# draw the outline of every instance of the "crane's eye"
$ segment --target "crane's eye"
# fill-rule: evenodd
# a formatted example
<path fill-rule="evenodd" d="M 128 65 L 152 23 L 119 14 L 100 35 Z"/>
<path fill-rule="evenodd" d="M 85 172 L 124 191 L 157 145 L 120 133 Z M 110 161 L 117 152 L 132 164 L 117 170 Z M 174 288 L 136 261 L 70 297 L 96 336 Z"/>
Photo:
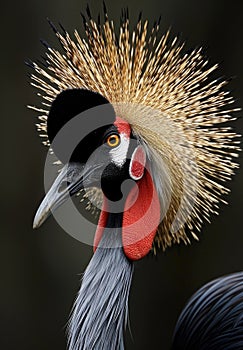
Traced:
<path fill-rule="evenodd" d="M 117 134 L 111 134 L 107 137 L 106 142 L 109 147 L 117 147 L 119 145 L 120 141 L 120 136 Z"/>

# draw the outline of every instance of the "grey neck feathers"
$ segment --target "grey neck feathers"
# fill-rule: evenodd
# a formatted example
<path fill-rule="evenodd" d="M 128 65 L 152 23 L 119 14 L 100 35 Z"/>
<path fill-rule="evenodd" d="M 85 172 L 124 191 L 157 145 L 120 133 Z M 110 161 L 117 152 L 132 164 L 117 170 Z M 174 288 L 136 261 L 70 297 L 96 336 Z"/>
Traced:
<path fill-rule="evenodd" d="M 104 231 L 101 241 L 84 274 L 81 287 L 74 305 L 68 328 L 69 333 L 68 340 L 69 350 L 124 350 L 123 334 L 128 315 L 128 300 L 133 270 L 133 265 L 126 257 L 123 251 L 121 240 L 121 222 L 122 214 L 110 214 L 107 227 Z"/>

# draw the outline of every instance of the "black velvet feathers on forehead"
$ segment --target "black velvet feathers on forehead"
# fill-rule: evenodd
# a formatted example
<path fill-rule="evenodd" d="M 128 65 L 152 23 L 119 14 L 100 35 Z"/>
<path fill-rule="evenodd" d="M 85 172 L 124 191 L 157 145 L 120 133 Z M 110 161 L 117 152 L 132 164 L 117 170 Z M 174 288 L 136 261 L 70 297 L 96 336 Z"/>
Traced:
<path fill-rule="evenodd" d="M 60 93 L 53 102 L 51 106 L 47 121 L 47 132 L 49 140 L 56 155 L 61 161 L 65 163 L 70 160 L 66 153 L 66 149 L 72 138 L 72 131 L 70 135 L 70 131 L 62 136 L 62 140 L 56 143 L 53 141 L 61 130 L 67 125 L 69 121 L 76 117 L 80 118 L 78 125 L 78 129 L 80 129 L 80 138 L 78 145 L 72 155 L 71 160 L 76 161 L 86 161 L 80 158 L 80 154 L 83 154 L 82 158 L 84 158 L 88 156 L 87 152 L 92 150 L 87 150 L 92 146 L 93 150 L 98 144 L 99 139 L 106 129 L 114 123 L 116 117 L 113 107 L 106 98 L 98 93 L 83 89 L 68 89 Z M 93 130 L 87 134 L 84 130 L 87 125 L 92 117 Z M 101 113 L 93 112 L 94 107 L 105 105 L 104 112 Z M 82 112 L 88 111 L 91 110 L 88 115 Z M 92 142 L 90 142 L 90 137 L 92 138 Z M 85 156 L 82 152 L 85 151 Z M 75 134 L 78 130 L 75 130 Z"/>
<path fill-rule="evenodd" d="M 55 137 L 62 127 L 71 119 L 81 113 L 94 107 L 99 106 L 105 104 L 109 104 L 109 101 L 101 95 L 97 93 L 88 90 L 82 89 L 69 89 L 61 92 L 56 98 L 53 102 L 50 110 L 47 122 L 47 130 L 49 141 L 52 142 Z M 110 122 L 114 124 L 115 118 L 115 113 L 111 104 L 110 106 Z"/>

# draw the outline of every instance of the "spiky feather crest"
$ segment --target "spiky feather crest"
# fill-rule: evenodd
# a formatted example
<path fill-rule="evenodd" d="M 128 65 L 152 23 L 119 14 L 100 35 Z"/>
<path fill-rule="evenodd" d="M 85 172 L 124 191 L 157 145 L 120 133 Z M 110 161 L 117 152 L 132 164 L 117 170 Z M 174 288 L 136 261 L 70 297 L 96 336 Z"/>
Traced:
<path fill-rule="evenodd" d="M 122 18 L 118 37 L 115 31 L 114 25 L 105 12 L 105 20 L 103 24 L 93 20 L 88 10 L 88 19 L 83 17 L 86 37 L 82 38 L 75 29 L 73 40 L 63 28 L 61 33 L 52 25 L 56 35 L 62 46 L 64 54 L 47 45 L 46 59 L 47 69 L 35 63 L 31 63 L 36 73 L 32 77 L 32 83 L 39 91 L 38 95 L 42 98 L 42 108 L 31 107 L 40 113 L 40 122 L 37 126 L 41 136 L 45 138 L 44 144 L 49 145 L 46 130 L 46 124 L 50 105 L 56 96 L 62 91 L 69 88 L 83 88 L 100 93 L 111 102 L 117 115 L 130 123 L 133 130 L 142 141 L 151 162 L 152 174 L 160 198 L 162 211 L 161 216 L 162 220 L 154 242 L 154 248 L 159 247 L 165 248 L 173 243 L 190 242 L 188 231 L 196 239 L 203 220 L 209 220 L 210 214 L 217 212 L 219 202 L 224 201 L 221 197 L 229 191 L 222 182 L 230 179 L 238 165 L 232 160 L 239 152 L 239 142 L 236 134 L 223 124 L 236 119 L 229 114 L 239 109 L 229 107 L 234 101 L 228 92 L 222 90 L 227 81 L 210 81 L 209 76 L 218 66 L 208 67 L 208 62 L 203 56 L 200 48 L 189 53 L 183 54 L 183 44 L 179 43 L 178 39 L 170 40 L 168 32 L 161 36 L 159 32 L 159 22 L 149 31 L 147 22 L 140 18 L 134 30 L 130 32 L 128 14 L 124 12 Z"/>

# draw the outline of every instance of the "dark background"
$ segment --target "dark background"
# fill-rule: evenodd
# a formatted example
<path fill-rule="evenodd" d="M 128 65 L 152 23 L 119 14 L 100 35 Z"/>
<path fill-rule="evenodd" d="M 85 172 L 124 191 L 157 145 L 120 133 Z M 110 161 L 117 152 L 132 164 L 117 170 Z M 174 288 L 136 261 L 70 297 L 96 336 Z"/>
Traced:
<path fill-rule="evenodd" d="M 36 100 L 35 91 L 28 85 L 27 70 L 23 63 L 26 58 L 37 59 L 45 52 L 38 39 L 43 38 L 57 47 L 57 42 L 46 21 L 47 16 L 55 22 L 61 21 L 68 31 L 81 28 L 80 10 L 84 10 L 86 2 L 73 0 L 69 1 L 51 0 L 29 1 L 5 2 L 1 10 L 1 104 L 3 108 L 1 114 L 2 166 L 1 177 L 1 248 L 0 257 L 1 277 L 0 314 L 0 348 L 10 350 L 17 349 L 34 350 L 65 349 L 65 326 L 74 297 L 79 287 L 80 274 L 85 268 L 92 254 L 92 248 L 75 240 L 63 231 L 51 217 L 38 231 L 32 230 L 32 219 L 41 199 L 44 194 L 43 181 L 43 171 L 46 152 L 35 130 L 36 114 L 26 108 L 26 104 L 34 104 Z M 182 307 L 189 296 L 204 283 L 218 276 L 236 271 L 243 270 L 242 197 L 242 172 L 237 171 L 237 175 L 229 185 L 233 192 L 228 198 L 229 206 L 221 206 L 220 217 L 212 217 L 212 225 L 204 225 L 199 243 L 195 242 L 190 246 L 176 246 L 161 254 L 156 258 L 147 257 L 136 264 L 130 299 L 130 320 L 132 336 L 127 332 L 127 350 L 168 349 L 176 320 Z M 187 41 L 187 48 L 202 46 L 212 63 L 220 62 L 219 76 L 234 77 L 228 86 L 237 100 L 238 107 L 242 105 L 243 79 L 243 67 L 242 63 L 243 45 L 242 15 L 243 3 L 239 1 L 206 0 L 202 1 L 156 0 L 145 1 L 131 0 L 128 4 L 133 22 L 141 9 L 152 23 L 161 13 L 162 17 L 162 30 L 171 26 L 173 35 L 181 34 L 182 39 Z M 128 5 L 126 1 L 117 2 L 106 0 L 110 15 L 117 23 L 121 7 Z M 101 1 L 91 1 L 90 5 L 95 15 L 102 8 Z M 242 132 L 242 119 L 235 124 L 238 132 Z"/>

